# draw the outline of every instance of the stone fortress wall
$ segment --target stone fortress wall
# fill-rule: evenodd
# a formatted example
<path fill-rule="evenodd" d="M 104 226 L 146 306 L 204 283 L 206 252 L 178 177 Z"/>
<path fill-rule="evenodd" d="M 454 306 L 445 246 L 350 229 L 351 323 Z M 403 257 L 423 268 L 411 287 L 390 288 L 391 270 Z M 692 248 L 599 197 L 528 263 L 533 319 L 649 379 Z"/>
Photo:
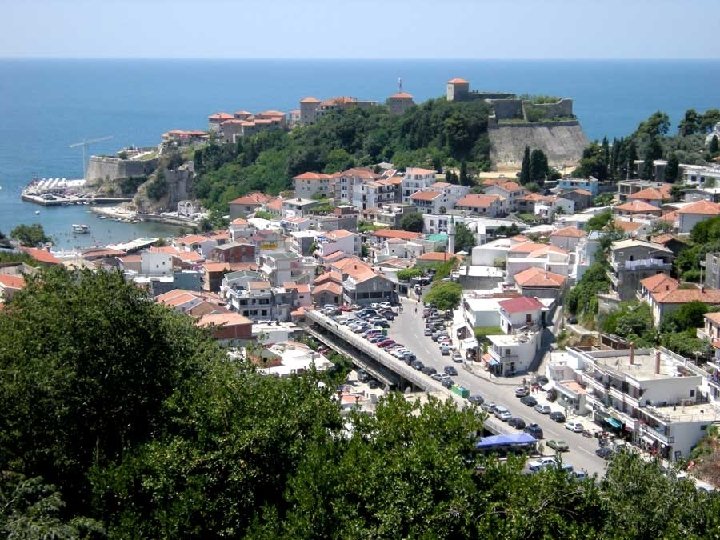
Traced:
<path fill-rule="evenodd" d="M 519 98 L 516 94 L 508 93 L 471 91 L 469 81 L 457 78 L 448 81 L 446 95 L 447 101 L 461 101 L 482 100 L 492 107 L 488 121 L 488 133 L 491 145 L 491 159 L 494 165 L 519 167 L 526 147 L 543 150 L 552 166 L 559 167 L 577 163 L 580 159 L 588 141 L 573 113 L 573 99 L 562 98 L 555 102 L 547 103 L 537 103 Z"/>
<path fill-rule="evenodd" d="M 150 175 L 158 166 L 158 159 L 139 160 L 123 159 L 115 157 L 99 156 L 91 156 L 87 168 L 87 181 L 88 185 L 94 185 L 107 180 L 114 181 L 119 179 L 144 176 Z"/>

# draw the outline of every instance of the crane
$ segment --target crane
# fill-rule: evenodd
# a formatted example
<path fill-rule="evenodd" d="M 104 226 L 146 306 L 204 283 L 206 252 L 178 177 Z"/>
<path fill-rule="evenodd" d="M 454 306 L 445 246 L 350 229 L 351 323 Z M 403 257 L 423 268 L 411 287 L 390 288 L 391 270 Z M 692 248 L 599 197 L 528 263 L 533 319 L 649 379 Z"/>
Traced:
<path fill-rule="evenodd" d="M 83 173 L 83 178 L 86 179 L 87 175 L 87 160 L 86 155 L 87 149 L 89 145 L 109 140 L 113 138 L 112 136 L 108 136 L 99 138 L 91 139 L 87 139 L 77 143 L 71 144 L 69 147 L 71 148 L 82 147 Z"/>

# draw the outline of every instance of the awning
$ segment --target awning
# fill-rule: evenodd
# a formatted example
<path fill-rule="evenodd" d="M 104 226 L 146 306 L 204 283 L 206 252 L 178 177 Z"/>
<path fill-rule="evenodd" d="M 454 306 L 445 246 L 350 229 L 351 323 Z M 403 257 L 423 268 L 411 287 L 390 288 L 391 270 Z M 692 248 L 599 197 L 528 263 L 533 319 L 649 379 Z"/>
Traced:
<path fill-rule="evenodd" d="M 622 423 L 618 420 L 614 418 L 608 416 L 605 420 L 609 425 L 617 429 L 621 429 L 622 427 Z"/>
<path fill-rule="evenodd" d="M 488 363 L 489 363 L 490 366 L 494 367 L 500 365 L 500 363 L 497 359 L 493 358 L 491 358 Z"/>
<path fill-rule="evenodd" d="M 653 445 L 655 444 L 655 440 L 646 435 L 643 435 L 641 438 L 642 441 L 649 445 Z"/>

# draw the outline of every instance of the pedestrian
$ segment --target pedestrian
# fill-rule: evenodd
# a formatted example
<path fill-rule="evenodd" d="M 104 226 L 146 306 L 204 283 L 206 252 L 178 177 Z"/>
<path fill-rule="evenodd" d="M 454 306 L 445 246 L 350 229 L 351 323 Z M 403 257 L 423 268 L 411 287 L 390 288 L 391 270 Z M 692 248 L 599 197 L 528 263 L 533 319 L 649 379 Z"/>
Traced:
<path fill-rule="evenodd" d="M 416 305 L 414 310 L 416 314 L 418 311 L 418 309 Z"/>

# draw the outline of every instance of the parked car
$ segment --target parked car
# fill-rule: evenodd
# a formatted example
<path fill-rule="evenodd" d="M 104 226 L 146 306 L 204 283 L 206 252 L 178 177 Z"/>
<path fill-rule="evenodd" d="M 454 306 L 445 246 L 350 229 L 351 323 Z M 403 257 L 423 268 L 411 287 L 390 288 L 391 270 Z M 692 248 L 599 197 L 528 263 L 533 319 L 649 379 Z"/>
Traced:
<path fill-rule="evenodd" d="M 416 357 L 414 353 L 411 352 L 407 352 L 403 354 L 403 359 L 411 361 L 415 361 L 416 359 Z"/>
<path fill-rule="evenodd" d="M 547 441 L 547 446 L 552 449 L 558 452 L 565 452 L 569 451 L 569 445 L 565 441 L 561 440 L 556 440 L 552 439 L 552 440 Z"/>
<path fill-rule="evenodd" d="M 433 375 L 437 373 L 437 370 L 434 368 L 430 366 L 425 366 L 424 368 L 423 366 L 422 372 L 427 375 Z"/>
<path fill-rule="evenodd" d="M 496 406 L 497 405 L 493 402 L 485 402 L 481 404 L 482 409 L 487 412 L 489 413 L 493 413 Z"/>
<path fill-rule="evenodd" d="M 420 371 L 424 368 L 424 364 L 420 361 L 415 361 L 412 365 L 412 367 L 416 370 Z"/>
<path fill-rule="evenodd" d="M 541 458 L 528 462 L 528 469 L 532 472 L 538 472 L 545 469 L 555 466 L 556 461 L 554 457 L 541 457 Z"/>
<path fill-rule="evenodd" d="M 460 352 L 455 351 L 452 355 L 452 361 L 457 363 L 461 363 L 463 362 L 463 358 Z"/>
<path fill-rule="evenodd" d="M 538 412 L 542 414 L 549 414 L 551 413 L 551 409 L 549 405 L 538 404 L 534 407 L 537 412 Z"/>
<path fill-rule="evenodd" d="M 565 423 L 565 428 L 573 432 L 578 433 L 582 433 L 582 432 L 584 428 L 582 424 L 583 423 L 581 423 L 577 421 L 569 421 Z"/>
<path fill-rule="evenodd" d="M 442 355 L 449 355 L 451 350 L 451 349 L 450 345 L 444 343 L 440 345 L 440 351 Z"/>
<path fill-rule="evenodd" d="M 532 396 L 528 395 L 520 399 L 521 403 L 525 404 L 524 405 L 533 407 L 537 404 L 537 400 Z"/>
<path fill-rule="evenodd" d="M 442 379 L 441 383 L 444 387 L 448 389 L 452 388 L 453 384 L 454 384 L 452 379 L 448 377 Z"/>
<path fill-rule="evenodd" d="M 515 389 L 515 396 L 518 398 L 522 398 L 529 395 L 529 390 L 526 386 L 522 386 Z"/>
<path fill-rule="evenodd" d="M 436 381 L 439 382 L 440 382 L 443 380 L 443 376 L 441 374 L 437 373 L 431 375 L 431 378 Z"/>
<path fill-rule="evenodd" d="M 575 470 L 573 473 L 574 478 L 578 480 L 582 480 L 586 479 L 589 476 L 586 470 Z"/>
<path fill-rule="evenodd" d="M 427 336 L 432 336 L 433 332 L 433 329 L 428 327 L 426 327 L 424 331 L 424 335 Z"/>
<path fill-rule="evenodd" d="M 522 430 L 526 427 L 526 423 L 522 418 L 518 417 L 513 417 L 508 420 L 508 425 L 517 429 Z"/>
<path fill-rule="evenodd" d="M 538 440 L 543 439 L 543 430 L 539 425 L 535 423 L 531 423 L 524 428 L 523 431 L 529 434 Z"/>
<path fill-rule="evenodd" d="M 559 423 L 563 423 L 567 420 L 566 419 L 565 415 L 561 412 L 559 411 L 555 411 L 550 413 L 549 417 L 554 421 Z"/>
<path fill-rule="evenodd" d="M 382 341 L 381 341 L 376 345 L 381 348 L 386 348 L 396 343 L 394 340 L 390 339 L 386 339 Z"/>
<path fill-rule="evenodd" d="M 493 411 L 494 415 L 499 418 L 498 414 L 503 414 L 510 411 L 504 406 L 500 405 L 496 405 Z"/>
<path fill-rule="evenodd" d="M 604 447 L 599 447 L 599 448 L 595 450 L 596 455 L 602 458 L 607 460 L 611 458 L 615 452 L 610 448 L 606 446 Z"/>
<path fill-rule="evenodd" d="M 453 366 L 449 365 L 451 366 L 445 366 L 444 371 L 447 375 L 452 376 L 457 376 L 458 374 L 457 369 Z"/>
<path fill-rule="evenodd" d="M 368 381 L 368 385 L 370 389 L 376 389 L 380 387 L 380 382 L 375 379 L 371 379 Z"/>
<path fill-rule="evenodd" d="M 473 394 L 468 397 L 469 402 L 479 406 L 483 404 L 484 400 L 484 398 L 478 394 Z"/>

